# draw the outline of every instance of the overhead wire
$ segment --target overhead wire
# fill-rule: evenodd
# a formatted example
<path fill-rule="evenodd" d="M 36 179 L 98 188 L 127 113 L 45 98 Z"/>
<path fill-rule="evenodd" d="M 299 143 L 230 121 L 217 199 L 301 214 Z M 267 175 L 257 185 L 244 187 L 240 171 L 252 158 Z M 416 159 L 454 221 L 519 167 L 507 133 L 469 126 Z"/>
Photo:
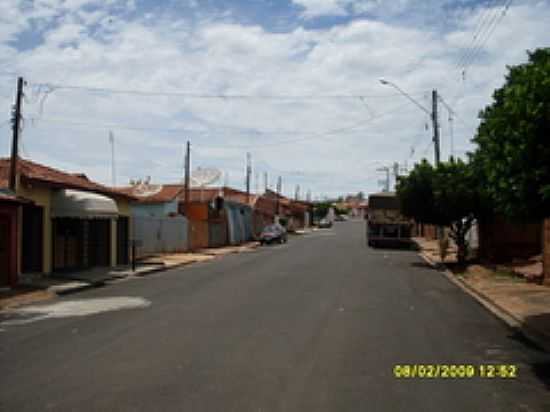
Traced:
<path fill-rule="evenodd" d="M 462 67 L 469 56 L 477 45 L 478 41 L 486 30 L 489 25 L 489 23 L 498 13 L 498 4 L 500 1 L 504 2 L 505 0 L 494 0 L 488 3 L 487 6 L 479 19 L 480 21 L 473 33 L 471 42 L 462 55 L 457 63 L 456 67 Z"/>
<path fill-rule="evenodd" d="M 298 131 L 293 132 L 289 131 L 284 133 L 310 136 L 265 143 L 258 145 L 224 145 L 206 146 L 201 144 L 201 147 L 208 147 L 230 149 L 242 149 L 263 147 L 267 147 L 321 138 L 321 141 L 324 136 L 331 136 L 338 133 L 343 133 L 349 131 L 354 131 L 362 126 L 387 115 L 403 109 L 410 104 L 406 102 L 388 111 L 384 112 L 348 126 L 338 128 L 320 132 L 312 132 L 306 133 Z M 109 129 L 118 130 L 116 129 L 143 131 L 188 133 L 190 134 L 195 132 L 188 129 L 170 128 L 172 129 L 162 128 L 149 128 L 137 127 L 119 124 L 105 124 L 76 121 L 61 118 L 41 117 L 41 121 L 62 123 L 77 126 L 93 127 L 103 129 Z M 210 133 L 228 134 L 232 136 L 238 135 L 236 133 L 215 131 Z M 255 135 L 262 135 L 279 134 L 277 133 L 260 133 Z M 254 133 L 241 133 L 241 135 L 254 136 Z"/>
<path fill-rule="evenodd" d="M 56 90 L 81 90 L 95 93 L 124 94 L 146 96 L 182 97 L 192 99 L 236 99 L 243 100 L 247 99 L 256 100 L 312 100 L 335 99 L 378 99 L 393 98 L 401 95 L 397 93 L 380 95 L 358 94 L 351 94 L 317 95 L 313 94 L 299 95 L 294 95 L 282 94 L 278 95 L 272 94 L 232 94 L 214 93 L 212 94 L 177 91 L 170 92 L 166 91 L 150 91 L 130 89 L 120 89 L 101 87 L 95 87 L 57 84 L 51 83 L 30 83 L 37 87 L 41 86 Z"/>
<path fill-rule="evenodd" d="M 466 61 L 464 65 L 464 72 L 468 69 L 479 55 L 494 32 L 496 28 L 500 23 L 506 15 L 513 0 L 506 0 L 503 6 L 493 19 L 490 27 L 487 31 L 485 36 L 482 41 L 478 44 L 477 48 L 473 51 L 470 57 Z"/>

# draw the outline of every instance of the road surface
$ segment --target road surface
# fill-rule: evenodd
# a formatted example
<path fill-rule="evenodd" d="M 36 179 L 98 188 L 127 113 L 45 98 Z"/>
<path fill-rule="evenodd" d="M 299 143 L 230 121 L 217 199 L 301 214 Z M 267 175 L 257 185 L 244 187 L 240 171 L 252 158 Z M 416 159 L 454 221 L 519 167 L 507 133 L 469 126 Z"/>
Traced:
<path fill-rule="evenodd" d="M 427 267 L 412 251 L 371 250 L 365 246 L 363 222 L 341 222 L 332 229 L 290 239 L 287 245 L 275 246 L 123 282 L 77 294 L 41 305 L 41 315 L 2 315 L 0 326 L 0 411 L 257 411 L 550 411 L 548 355 L 529 344 L 437 272 Z M 518 368 L 517 379 L 478 378 L 398 379 L 393 376 L 395 364 L 484 364 L 515 364 Z"/>

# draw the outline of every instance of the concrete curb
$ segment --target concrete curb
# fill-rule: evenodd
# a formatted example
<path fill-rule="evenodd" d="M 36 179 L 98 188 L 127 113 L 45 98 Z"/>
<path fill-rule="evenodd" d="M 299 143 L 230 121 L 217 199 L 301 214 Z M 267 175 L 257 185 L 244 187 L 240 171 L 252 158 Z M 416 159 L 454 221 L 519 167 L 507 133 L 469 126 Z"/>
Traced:
<path fill-rule="evenodd" d="M 143 277 L 157 273 L 202 262 L 199 260 L 192 260 L 190 261 L 171 264 L 167 264 L 151 265 L 151 267 L 140 271 L 139 269 L 132 273 L 132 272 L 122 275 L 99 281 L 84 281 L 80 279 L 74 279 L 73 281 L 74 285 L 57 285 L 44 288 L 47 291 L 58 296 L 64 296 L 84 291 L 89 289 L 98 288 L 109 285 L 110 283 L 133 277 Z M 248 249 L 244 250 L 232 250 L 231 253 L 215 255 L 209 255 L 214 260 L 230 254 L 244 253 L 248 251 L 251 251 L 259 247 L 259 243 L 253 242 L 250 244 L 242 245 Z"/>
<path fill-rule="evenodd" d="M 435 262 L 424 253 L 420 251 L 419 254 L 430 266 L 437 270 L 451 282 L 473 298 L 488 310 L 495 316 L 512 328 L 519 331 L 527 338 L 546 351 L 550 353 L 550 337 L 528 326 L 519 318 L 512 313 L 501 306 L 489 297 L 455 276 L 445 265 Z"/>
<path fill-rule="evenodd" d="M 94 283 L 89 283 L 72 287 L 64 287 L 54 286 L 47 289 L 56 295 L 61 296 L 69 295 L 75 293 L 81 292 L 90 289 L 97 288 L 105 286 L 105 282 L 92 282 Z"/>

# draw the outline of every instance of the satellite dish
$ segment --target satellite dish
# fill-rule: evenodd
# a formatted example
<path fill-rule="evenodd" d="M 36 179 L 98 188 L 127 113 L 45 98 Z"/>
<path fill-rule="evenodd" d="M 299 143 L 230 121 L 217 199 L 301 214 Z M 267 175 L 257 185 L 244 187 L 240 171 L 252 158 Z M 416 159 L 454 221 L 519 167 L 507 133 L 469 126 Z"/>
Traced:
<path fill-rule="evenodd" d="M 211 184 L 219 180 L 222 174 L 218 169 L 212 168 L 199 168 L 191 172 L 190 181 L 190 185 L 193 187 L 203 187 L 207 185 Z"/>
<path fill-rule="evenodd" d="M 134 196 L 141 197 L 147 197 L 152 196 L 158 193 L 162 190 L 162 185 L 153 185 L 147 182 L 143 182 L 141 183 L 140 183 L 134 188 L 132 192 Z"/>

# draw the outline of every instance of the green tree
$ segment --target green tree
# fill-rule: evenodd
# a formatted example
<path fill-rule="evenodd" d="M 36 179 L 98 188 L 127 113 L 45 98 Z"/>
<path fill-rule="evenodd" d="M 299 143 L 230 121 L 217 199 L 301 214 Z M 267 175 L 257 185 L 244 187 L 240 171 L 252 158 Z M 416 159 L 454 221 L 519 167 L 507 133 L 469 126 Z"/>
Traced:
<path fill-rule="evenodd" d="M 332 204 L 331 202 L 326 201 L 324 202 L 320 202 L 315 204 L 314 207 L 314 215 L 317 219 L 321 219 L 325 217 L 327 215 L 330 208 Z"/>
<path fill-rule="evenodd" d="M 482 203 L 478 185 L 478 180 L 474 173 L 474 169 L 462 161 L 454 159 L 448 162 L 441 163 L 436 169 L 425 160 L 414 168 L 410 175 L 399 180 L 397 192 L 401 202 L 403 213 L 419 222 L 450 227 L 449 235 L 455 242 L 457 246 L 457 260 L 461 265 L 465 262 L 468 246 L 466 239 L 466 234 L 471 228 L 473 222 L 482 210 Z"/>
<path fill-rule="evenodd" d="M 484 188 L 487 194 L 494 202 L 496 209 L 508 217 L 517 218 L 539 219 L 550 216 L 550 47 L 528 53 L 528 63 L 509 68 L 504 86 L 495 91 L 493 97 L 494 101 L 480 113 L 481 122 L 473 141 L 478 146 L 472 158 L 476 168 L 485 181 Z"/>

